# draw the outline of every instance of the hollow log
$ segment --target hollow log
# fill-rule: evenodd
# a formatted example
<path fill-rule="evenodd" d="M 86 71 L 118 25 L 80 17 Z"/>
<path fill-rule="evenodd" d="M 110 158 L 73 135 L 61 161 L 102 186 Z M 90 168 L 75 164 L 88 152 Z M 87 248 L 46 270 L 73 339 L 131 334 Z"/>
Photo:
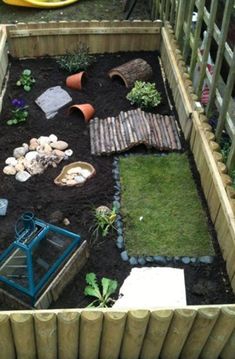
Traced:
<path fill-rule="evenodd" d="M 121 78 L 127 88 L 131 88 L 134 84 L 136 80 L 147 81 L 151 78 L 153 73 L 152 70 L 151 66 L 144 60 L 140 58 L 134 60 L 132 60 L 120 66 L 114 68 L 110 70 L 108 74 L 110 78 L 117 77 Z"/>

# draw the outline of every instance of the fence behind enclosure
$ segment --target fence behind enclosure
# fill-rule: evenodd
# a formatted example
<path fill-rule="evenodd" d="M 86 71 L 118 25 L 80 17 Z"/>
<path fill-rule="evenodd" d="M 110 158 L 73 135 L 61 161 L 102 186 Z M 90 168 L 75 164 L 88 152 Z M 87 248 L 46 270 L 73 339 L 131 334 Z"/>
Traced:
<path fill-rule="evenodd" d="M 216 132 L 216 138 L 219 143 L 222 131 L 225 127 L 232 141 L 231 149 L 228 157 L 227 164 L 229 170 L 235 169 L 235 102 L 232 96 L 235 80 L 235 36 L 228 37 L 232 17 L 235 16 L 235 4 L 234 0 L 213 0 L 209 2 L 211 6 L 206 6 L 206 0 L 150 0 L 151 14 L 152 18 L 167 21 L 172 25 L 184 59 L 188 65 L 189 73 L 194 85 L 194 90 L 200 100 L 203 93 L 206 97 L 208 92 L 205 88 L 205 80 L 209 89 L 209 98 L 206 108 L 206 113 L 209 118 L 216 109 L 220 112 L 217 117 L 218 121 Z M 215 52 L 211 49 L 216 50 L 213 67 L 207 65 L 210 60 L 210 53 Z M 206 30 L 206 35 L 204 39 L 203 46 L 204 50 L 199 51 L 203 38 L 203 30 Z M 197 12 L 197 20 L 193 26 L 192 17 L 193 12 Z M 220 13 L 224 16 L 220 19 Z"/>

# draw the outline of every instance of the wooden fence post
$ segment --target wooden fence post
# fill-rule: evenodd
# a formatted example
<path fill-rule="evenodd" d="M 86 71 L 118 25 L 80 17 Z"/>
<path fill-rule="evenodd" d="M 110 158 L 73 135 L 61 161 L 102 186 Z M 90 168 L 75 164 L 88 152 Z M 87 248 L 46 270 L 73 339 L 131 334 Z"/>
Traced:
<path fill-rule="evenodd" d="M 149 312 L 146 310 L 134 310 L 128 312 L 127 322 L 123 339 L 121 351 L 120 355 L 120 359 L 138 359 L 141 349 L 148 322 L 149 318 Z"/>
<path fill-rule="evenodd" d="M 176 38 L 179 43 L 182 43 L 183 32 L 183 28 L 185 15 L 186 4 L 186 0 L 179 0 L 178 5 L 177 13 L 177 17 L 175 27 L 175 34 Z"/>
<path fill-rule="evenodd" d="M 153 311 L 151 314 L 146 334 L 144 340 L 140 357 L 140 359 L 158 359 L 162 348 L 163 343 L 169 327 L 171 320 L 173 316 L 173 310 L 160 310 L 156 311 Z"/>
<path fill-rule="evenodd" d="M 36 351 L 34 331 L 33 315 L 24 313 L 24 314 L 18 313 L 20 314 L 16 313 L 11 315 L 11 321 L 14 340 L 17 355 L 17 359 L 36 359 Z M 0 356 L 1 358 L 1 353 Z"/>
<path fill-rule="evenodd" d="M 118 359 L 120 351 L 125 325 L 126 317 L 126 312 L 108 312 L 104 314 L 104 318 L 102 334 L 100 353 L 99 358 L 102 359 Z"/>
<path fill-rule="evenodd" d="M 195 0 L 190 0 L 189 5 L 187 17 L 186 22 L 186 29 L 185 36 L 184 40 L 183 51 L 182 51 L 185 62 L 187 62 L 187 58 L 189 53 L 190 44 L 189 43 L 190 39 L 190 35 L 192 26 L 192 15 L 195 2 Z"/>
<path fill-rule="evenodd" d="M 170 327 L 163 345 L 163 347 L 160 355 L 161 359 L 178 359 L 180 355 L 183 346 L 193 323 L 194 319 L 196 315 L 196 311 L 189 309 L 176 309 Z"/>
<path fill-rule="evenodd" d="M 8 315 L 2 314 L 0 316 L 0 355 L 1 359 L 14 359 L 16 358 L 12 332 L 11 330 L 10 319 Z"/>
<path fill-rule="evenodd" d="M 77 359 L 78 355 L 79 332 L 79 312 L 63 312 L 58 314 L 57 318 L 58 322 L 58 355 L 59 359 Z"/>
<path fill-rule="evenodd" d="M 56 313 L 35 313 L 34 317 L 35 323 L 35 332 L 37 349 L 38 359 L 57 359 L 57 334 L 56 317 Z"/>
<path fill-rule="evenodd" d="M 204 308 L 206 309 L 199 309 L 197 315 L 190 332 L 182 351 L 181 356 L 182 359 L 198 359 L 201 351 L 203 348 L 212 329 L 218 317 L 219 313 L 219 308 L 208 308 L 210 309 Z"/>
<path fill-rule="evenodd" d="M 235 325 L 235 310 L 229 307 L 221 308 L 220 315 L 215 325 L 210 334 L 201 354 L 201 359 L 217 359 L 219 356 L 223 348 L 227 342 L 234 329 Z"/>
<path fill-rule="evenodd" d="M 80 318 L 80 329 L 79 352 L 79 359 L 98 359 L 99 354 L 100 342 L 102 327 L 103 313 L 98 311 L 92 310 L 94 311 L 83 311 Z"/>

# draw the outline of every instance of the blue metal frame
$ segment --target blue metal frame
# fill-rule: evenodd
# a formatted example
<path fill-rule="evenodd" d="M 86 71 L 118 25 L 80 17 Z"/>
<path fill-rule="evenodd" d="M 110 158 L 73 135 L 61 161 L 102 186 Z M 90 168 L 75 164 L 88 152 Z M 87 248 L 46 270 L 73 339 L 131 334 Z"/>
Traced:
<path fill-rule="evenodd" d="M 0 257 L 0 266 L 4 264 L 4 260 L 10 255 L 12 251 L 19 249 L 25 252 L 27 264 L 28 287 L 26 288 L 12 280 L 0 274 L 0 281 L 29 296 L 34 304 L 41 290 L 69 255 L 75 248 L 79 246 L 81 240 L 80 236 L 72 232 L 47 223 L 37 218 L 34 218 L 33 214 L 27 213 L 22 216 L 16 223 L 16 239 L 3 253 Z M 57 233 L 73 239 L 72 241 L 59 257 L 48 270 L 41 279 L 38 284 L 35 284 L 32 257 L 32 249 L 42 241 L 49 232 Z M 18 230 L 20 223 L 22 226 L 21 231 Z M 34 237 L 28 243 L 27 242 L 30 237 Z"/>

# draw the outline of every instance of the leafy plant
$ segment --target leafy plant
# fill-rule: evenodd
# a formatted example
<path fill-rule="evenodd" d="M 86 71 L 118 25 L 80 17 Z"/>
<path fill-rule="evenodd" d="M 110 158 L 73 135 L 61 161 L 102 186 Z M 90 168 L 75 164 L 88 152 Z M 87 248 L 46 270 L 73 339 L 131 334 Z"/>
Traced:
<path fill-rule="evenodd" d="M 222 136 L 220 144 L 221 146 L 221 151 L 223 158 L 224 162 L 226 162 L 227 161 L 231 146 L 231 141 L 227 135 L 227 137 L 223 136 Z"/>
<path fill-rule="evenodd" d="M 12 116 L 7 122 L 8 125 L 16 125 L 18 124 L 26 121 L 28 116 L 28 112 L 27 110 L 28 106 L 26 106 L 25 101 L 22 99 L 15 99 L 17 98 L 13 99 L 11 103 L 14 108 L 11 110 Z"/>
<path fill-rule="evenodd" d="M 149 109 L 153 108 L 157 106 L 161 103 L 161 96 L 159 92 L 157 90 L 154 83 L 147 82 L 141 81 L 136 81 L 134 86 L 130 92 L 128 93 L 126 98 L 132 103 L 130 104 L 135 104 L 141 108 L 142 109 Z"/>
<path fill-rule="evenodd" d="M 101 280 L 101 285 L 99 286 L 97 282 L 97 278 L 95 273 L 88 273 L 86 276 L 86 283 L 89 284 L 85 287 L 84 294 L 87 296 L 91 296 L 97 298 L 87 307 L 90 307 L 95 306 L 100 308 L 103 307 L 108 307 L 109 304 L 114 301 L 110 296 L 116 291 L 117 287 L 118 284 L 116 280 L 112 280 L 108 278 L 103 277 Z"/>
<path fill-rule="evenodd" d="M 111 209 L 105 206 L 101 206 L 97 208 L 96 208 L 94 212 L 95 219 L 94 217 L 94 219 L 95 223 L 93 227 L 93 235 L 95 235 L 96 239 L 99 235 L 99 233 L 102 237 L 106 237 L 109 232 L 111 228 L 115 228 L 114 225 L 115 220 L 117 215 L 116 212 L 116 208 L 114 207 Z"/>
<path fill-rule="evenodd" d="M 75 73 L 79 71 L 84 71 L 88 69 L 88 68 L 95 60 L 94 56 L 90 55 L 89 53 L 89 49 L 85 44 L 81 43 L 80 43 L 77 49 L 76 49 L 71 53 L 67 53 L 66 55 L 58 57 L 57 62 L 59 64 L 60 68 L 67 71 L 72 74 Z"/>
<path fill-rule="evenodd" d="M 30 91 L 32 86 L 36 81 L 32 76 L 31 74 L 31 70 L 27 69 L 24 69 L 22 73 L 19 80 L 17 81 L 16 85 L 18 86 L 22 86 L 25 91 L 28 92 Z"/>

